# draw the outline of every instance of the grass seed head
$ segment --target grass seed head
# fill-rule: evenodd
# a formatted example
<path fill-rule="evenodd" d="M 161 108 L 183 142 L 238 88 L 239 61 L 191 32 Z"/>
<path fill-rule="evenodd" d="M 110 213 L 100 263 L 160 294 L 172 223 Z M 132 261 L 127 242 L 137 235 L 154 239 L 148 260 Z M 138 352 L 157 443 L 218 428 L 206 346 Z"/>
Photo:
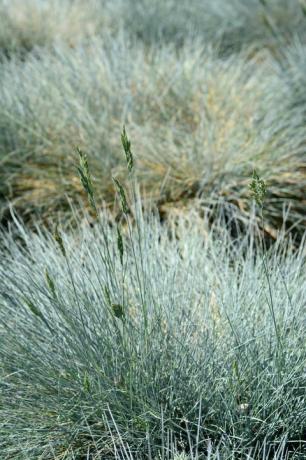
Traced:
<path fill-rule="evenodd" d="M 258 206 L 263 207 L 263 206 L 267 191 L 265 182 L 259 176 L 255 170 L 253 171 L 252 180 L 250 186 L 251 195 L 255 200 Z"/>
<path fill-rule="evenodd" d="M 87 372 L 85 372 L 83 383 L 83 385 L 85 392 L 89 393 L 90 391 L 90 386 L 91 388 L 89 377 Z"/>
<path fill-rule="evenodd" d="M 106 285 L 104 288 L 104 292 L 106 300 L 108 305 L 111 306 L 112 302 L 111 303 L 111 298 L 109 289 Z"/>
<path fill-rule="evenodd" d="M 27 306 L 34 316 L 35 316 L 41 320 L 48 328 L 52 333 L 52 329 L 51 329 L 47 320 L 41 311 L 30 299 L 26 298 L 25 297 L 25 302 Z"/>
<path fill-rule="evenodd" d="M 126 130 L 124 125 L 123 130 L 121 136 L 121 140 L 124 151 L 126 156 L 127 166 L 129 172 L 132 172 L 134 164 L 134 160 L 133 155 L 131 151 L 131 143 L 127 135 Z"/>
<path fill-rule="evenodd" d="M 113 178 L 113 180 L 116 186 L 120 199 L 122 210 L 124 214 L 128 214 L 129 210 L 125 193 L 123 186 L 120 183 L 116 178 Z"/>
<path fill-rule="evenodd" d="M 53 297 L 57 296 L 56 295 L 55 284 L 50 275 L 47 269 L 45 271 L 45 276 L 47 285 Z"/>
<path fill-rule="evenodd" d="M 117 225 L 117 245 L 120 257 L 121 266 L 123 263 L 123 259 L 124 249 L 122 236 L 120 230 L 120 229 Z"/>
<path fill-rule="evenodd" d="M 95 214 L 96 216 L 97 214 L 97 210 L 95 201 L 94 192 L 91 176 L 89 169 L 88 160 L 87 155 L 84 153 L 78 148 L 77 149 L 79 156 L 79 162 L 78 171 L 81 182 L 84 189 L 87 194 L 89 202 L 90 205 Z"/>
<path fill-rule="evenodd" d="M 58 226 L 56 226 L 53 236 L 55 241 L 58 243 L 60 249 L 63 256 L 66 257 L 66 252 L 62 237 L 58 229 Z"/>
<path fill-rule="evenodd" d="M 111 305 L 113 313 L 116 318 L 123 319 L 124 315 L 124 309 L 122 305 L 120 304 L 113 304 Z"/>

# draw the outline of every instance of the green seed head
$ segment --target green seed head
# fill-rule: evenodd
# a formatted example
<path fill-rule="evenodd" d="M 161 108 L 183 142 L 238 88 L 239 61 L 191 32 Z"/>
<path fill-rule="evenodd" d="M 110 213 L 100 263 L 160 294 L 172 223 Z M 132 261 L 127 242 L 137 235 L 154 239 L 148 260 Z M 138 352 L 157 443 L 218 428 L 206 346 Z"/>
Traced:
<path fill-rule="evenodd" d="M 263 206 L 267 191 L 265 182 L 260 178 L 255 170 L 254 170 L 251 183 L 249 187 L 251 192 L 251 195 L 255 200 L 258 206 L 263 207 Z"/>
<path fill-rule="evenodd" d="M 78 171 L 81 182 L 84 189 L 87 194 L 89 203 L 91 207 L 95 214 L 96 216 L 97 214 L 97 210 L 95 202 L 94 191 L 88 163 L 87 155 L 84 153 L 78 148 L 77 147 L 77 151 L 79 155 L 79 164 Z"/>
<path fill-rule="evenodd" d="M 112 304 L 111 306 L 115 317 L 121 319 L 124 317 L 124 310 L 122 305 L 120 304 Z"/>
<path fill-rule="evenodd" d="M 123 264 L 123 259 L 124 249 L 122 236 L 119 227 L 117 227 L 117 245 L 119 253 L 121 265 Z"/>
<path fill-rule="evenodd" d="M 126 214 L 128 214 L 129 210 L 125 193 L 123 186 L 120 183 L 116 178 L 113 178 L 113 180 L 116 186 L 119 196 L 123 213 Z"/>
<path fill-rule="evenodd" d="M 123 130 L 121 136 L 121 140 L 122 144 L 126 157 L 127 167 L 129 172 L 132 172 L 134 164 L 134 160 L 133 155 L 131 151 L 131 143 L 127 136 L 127 134 L 124 125 Z"/>
<path fill-rule="evenodd" d="M 87 392 L 90 392 L 90 386 L 91 388 L 89 377 L 87 372 L 85 372 L 83 383 L 84 390 Z"/>
<path fill-rule="evenodd" d="M 45 271 L 45 276 L 47 285 L 53 297 L 57 296 L 56 295 L 55 286 L 55 284 L 50 275 L 47 269 Z"/>
<path fill-rule="evenodd" d="M 58 226 L 57 225 L 54 233 L 53 236 L 55 240 L 58 244 L 60 249 L 63 256 L 66 257 L 66 252 L 62 238 L 58 230 Z"/>

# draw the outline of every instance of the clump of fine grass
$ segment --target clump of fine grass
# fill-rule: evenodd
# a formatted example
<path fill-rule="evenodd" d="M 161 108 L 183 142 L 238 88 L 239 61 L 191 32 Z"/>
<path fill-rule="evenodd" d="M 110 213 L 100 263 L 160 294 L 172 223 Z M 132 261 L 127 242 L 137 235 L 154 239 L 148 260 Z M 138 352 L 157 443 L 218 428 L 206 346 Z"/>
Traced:
<path fill-rule="evenodd" d="M 277 54 L 281 54 L 283 47 L 299 36 L 301 40 L 305 40 L 306 5 L 304 0 L 267 0 L 233 0 L 229 2 L 225 0 L 182 0 L 178 3 L 174 0 L 141 0 L 137 2 L 131 1 L 125 3 L 126 29 L 147 44 L 171 42 L 180 47 L 190 36 L 199 38 L 206 43 L 213 43 L 218 46 L 221 54 L 228 54 L 239 51 L 246 46 L 250 46 L 255 50 L 265 47 Z"/>
<path fill-rule="evenodd" d="M 147 49 L 119 39 L 106 41 L 105 45 L 99 40 L 73 50 L 61 46 L 31 55 L 22 63 L 17 59 L 12 59 L 0 69 L 1 88 L 0 127 L 1 145 L 0 149 L 2 196 L 9 198 L 25 217 L 42 215 L 46 220 L 55 213 L 61 212 L 63 221 L 70 218 L 67 196 L 74 202 L 80 198 L 81 186 L 74 176 L 75 144 L 90 155 L 97 184 L 97 200 L 113 205 L 113 183 L 110 176 L 121 177 L 120 154 L 116 133 L 123 119 L 127 120 L 138 158 L 138 174 L 143 192 L 166 207 L 168 203 L 180 209 L 193 197 L 200 197 L 205 208 L 212 206 L 222 198 L 225 204 L 231 204 L 236 214 L 245 217 L 249 216 L 248 184 L 251 171 L 256 168 L 265 180 L 269 174 L 269 199 L 267 203 L 267 231 L 273 234 L 283 221 L 283 203 L 291 206 L 288 222 L 301 237 L 304 227 L 304 195 L 305 183 L 304 150 L 305 134 L 303 116 L 304 104 L 295 104 L 299 78 L 291 92 L 288 82 L 287 68 L 282 71 L 269 54 L 262 54 L 260 59 L 250 60 L 244 53 L 220 59 L 213 50 L 204 48 L 197 42 L 192 45 L 187 43 L 178 52 L 173 46 Z M 292 65 L 290 72 L 299 75 Z"/>
<path fill-rule="evenodd" d="M 44 230 L 31 231 L 14 217 L 15 227 L 1 237 L 1 253 L 0 330 L 2 339 L 0 350 L 0 438 L 2 454 L 8 458 L 110 458 L 167 459 L 177 451 L 177 456 L 195 458 L 241 458 L 266 459 L 303 458 L 306 420 L 305 399 L 305 292 L 306 288 L 304 246 L 293 252 L 281 236 L 270 251 L 264 250 L 265 262 L 263 266 L 260 248 L 254 248 L 253 231 L 233 242 L 224 228 L 217 225 L 203 239 L 203 223 L 195 215 L 183 216 L 172 225 L 162 226 L 154 215 L 143 216 L 137 196 L 130 204 L 137 221 L 133 226 L 125 208 L 128 198 L 125 190 L 117 179 L 118 191 L 123 213 L 121 240 L 124 250 L 118 250 L 118 230 L 110 215 L 100 213 L 93 228 L 79 219 L 78 227 L 66 234 L 57 230 L 55 238 Z M 81 155 L 80 176 L 89 178 L 88 164 Z M 88 181 L 84 180 L 89 198 L 93 189 Z M 270 293 L 273 297 L 273 316 L 269 303 Z"/>
<path fill-rule="evenodd" d="M 37 46 L 50 46 L 58 40 L 64 41 L 73 46 L 77 43 L 84 41 L 89 36 L 103 36 L 106 31 L 116 32 L 124 30 L 133 41 L 151 45 L 173 43 L 179 48 L 186 40 L 197 37 L 205 44 L 212 43 L 219 48 L 220 54 L 228 54 L 239 51 L 246 46 L 251 46 L 255 50 L 267 47 L 277 54 L 282 54 L 282 48 L 297 36 L 302 40 L 305 39 L 306 5 L 304 0 L 271 0 L 267 1 L 255 0 L 233 0 L 229 3 L 225 0 L 181 0 L 177 2 L 173 0 L 119 0 L 105 1 L 91 0 L 85 3 L 81 0 L 52 0 L 0 0 L 0 48 L 10 55 L 15 52 L 31 50 Z"/>
<path fill-rule="evenodd" d="M 306 102 L 305 93 L 302 89 L 306 82 L 306 49 L 302 41 L 296 39 L 294 43 L 289 48 L 284 50 L 284 58 L 278 61 L 277 66 L 278 64 L 279 75 L 285 80 L 290 96 L 290 102 L 293 108 L 300 108 L 304 122 L 306 118 Z M 284 72 L 284 67 L 286 68 L 286 72 Z"/>
<path fill-rule="evenodd" d="M 111 12 L 112 8 L 109 2 L 100 2 L 96 0 L 92 0 L 86 1 L 86 5 L 80 0 L 73 1 L 71 0 L 0 0 L 0 50 L 10 56 L 14 53 L 20 54 L 29 51 L 38 46 L 43 47 L 51 47 L 55 42 L 62 41 L 66 43 L 70 46 L 74 46 L 87 39 L 98 34 L 102 34 L 106 31 L 110 32 L 116 23 L 110 23 Z"/>

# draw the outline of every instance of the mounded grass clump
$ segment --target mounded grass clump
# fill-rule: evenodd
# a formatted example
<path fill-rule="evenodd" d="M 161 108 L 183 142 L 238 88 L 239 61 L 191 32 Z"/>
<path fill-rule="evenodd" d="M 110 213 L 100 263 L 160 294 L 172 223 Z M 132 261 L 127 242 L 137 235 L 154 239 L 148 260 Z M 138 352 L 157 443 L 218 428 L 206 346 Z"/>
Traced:
<path fill-rule="evenodd" d="M 0 232 L 0 456 L 5 460 L 243 460 L 300 460 L 306 458 L 306 382 L 305 277 L 306 103 L 305 0 L 187 0 L 89 0 L 10 0 L 0 0 L 0 218 L 7 228 Z M 126 123 L 132 146 L 124 128 L 121 139 L 126 155 L 128 174 L 123 166 L 117 134 Z M 262 230 L 276 241 L 269 249 Z M 84 197 L 87 208 L 83 214 L 76 209 Z M 86 152 L 90 158 L 93 174 L 89 172 Z"/>
<path fill-rule="evenodd" d="M 111 30 L 115 24 L 110 22 L 111 12 L 112 8 L 109 2 L 101 2 L 97 0 L 58 0 L 0 0 L 0 50 L 10 56 L 14 53 L 23 54 L 38 46 L 49 47 L 59 41 L 66 42 L 68 45 L 73 46 L 91 37 Z"/>
<path fill-rule="evenodd" d="M 306 426 L 305 375 L 306 356 L 305 339 L 305 261 L 302 244 L 298 252 L 292 252 L 281 235 L 269 253 L 254 247 L 251 226 L 249 235 L 233 241 L 217 223 L 211 232 L 206 232 L 203 222 L 191 214 L 163 227 L 154 216 L 144 218 L 136 204 L 136 225 L 132 226 L 128 216 L 126 225 L 117 228 L 110 215 L 101 214 L 92 229 L 80 216 L 78 228 L 65 235 L 56 229 L 55 237 L 38 228 L 33 233 L 16 220 L 10 231 L 2 235 L 1 245 L 0 334 L 0 442 L 2 459 L 169 459 L 226 459 L 303 459 Z"/>
<path fill-rule="evenodd" d="M 255 49 L 266 47 L 278 54 L 284 46 L 291 42 L 296 35 L 305 40 L 306 8 L 305 0 L 233 0 L 229 2 L 225 0 L 154 0 L 47 0 L 0 0 L 0 47 L 8 54 L 28 51 L 38 46 L 50 46 L 58 40 L 64 41 L 73 46 L 91 36 L 103 36 L 106 31 L 117 31 L 123 28 L 131 39 L 150 45 L 168 42 L 180 46 L 191 37 L 199 37 L 204 44 L 213 43 L 219 46 L 220 54 L 236 52 L 248 44 Z"/>
<path fill-rule="evenodd" d="M 191 198 L 200 197 L 203 207 L 210 207 L 222 198 L 224 202 L 233 204 L 236 215 L 249 216 L 247 180 L 255 167 L 268 183 L 270 193 L 267 212 L 267 229 L 272 235 L 283 221 L 283 203 L 292 206 L 287 221 L 301 237 L 304 227 L 305 154 L 304 103 L 296 104 L 297 96 L 303 87 L 299 59 L 283 69 L 269 54 L 261 52 L 252 60 L 247 52 L 220 59 L 212 49 L 202 47 L 198 42 L 186 44 L 178 51 L 172 46 L 146 49 L 139 44 L 134 47 L 123 38 L 98 40 L 73 49 L 62 45 L 49 50 L 37 51 L 27 56 L 24 62 L 13 58 L 0 68 L 0 139 L 0 146 L 2 194 L 5 199 L 9 198 L 24 216 L 43 215 L 44 219 L 61 212 L 64 220 L 70 216 L 67 195 L 73 201 L 79 197 L 80 185 L 75 179 L 74 166 L 76 145 L 90 155 L 97 184 L 98 199 L 112 205 L 113 189 L 111 175 L 121 171 L 117 134 L 125 119 L 139 164 L 139 179 L 144 193 L 165 206 L 169 203 L 180 208 Z M 294 87 L 289 85 L 292 73 L 296 77 Z"/>
<path fill-rule="evenodd" d="M 296 40 L 289 48 L 284 50 L 284 60 L 278 61 L 279 73 L 285 79 L 289 93 L 292 107 L 301 109 L 304 122 L 306 119 L 306 98 L 305 93 L 302 89 L 306 83 L 306 49 L 302 41 Z M 282 72 L 285 66 L 286 72 Z"/>
<path fill-rule="evenodd" d="M 130 33 L 148 44 L 171 42 L 179 46 L 190 36 L 199 37 L 206 43 L 218 44 L 221 55 L 239 51 L 246 46 L 251 46 L 255 50 L 265 47 L 277 54 L 297 36 L 305 40 L 306 8 L 305 0 L 233 0 L 229 2 L 225 0 L 182 0 L 178 2 L 174 0 L 141 0 L 135 1 L 131 0 L 124 4 L 125 8 L 126 28 Z"/>

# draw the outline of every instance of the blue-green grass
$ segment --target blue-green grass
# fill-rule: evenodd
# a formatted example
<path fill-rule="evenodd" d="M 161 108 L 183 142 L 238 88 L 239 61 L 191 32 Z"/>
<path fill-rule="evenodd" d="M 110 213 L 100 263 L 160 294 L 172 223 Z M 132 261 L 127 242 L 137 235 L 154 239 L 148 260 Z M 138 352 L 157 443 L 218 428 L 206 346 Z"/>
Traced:
<path fill-rule="evenodd" d="M 0 446 L 3 459 L 64 459 L 158 458 L 171 459 L 175 453 L 184 452 L 192 459 L 208 458 L 303 459 L 306 421 L 305 383 L 306 350 L 305 345 L 305 272 L 304 243 L 296 252 L 280 234 L 274 247 L 263 253 L 253 242 L 255 220 L 250 226 L 249 233 L 233 241 L 224 228 L 216 223 L 210 231 L 204 221 L 192 214 L 162 225 L 156 217 L 143 216 L 139 204 L 133 210 L 137 217 L 137 225 L 120 223 L 123 250 L 118 250 L 118 232 L 113 218 L 104 211 L 91 227 L 86 217 L 76 214 L 79 224 L 66 233 L 58 229 L 56 239 L 44 229 L 29 230 L 15 218 L 10 231 L 2 235 L 1 248 L 0 330 L 1 334 L 0 361 Z"/>

